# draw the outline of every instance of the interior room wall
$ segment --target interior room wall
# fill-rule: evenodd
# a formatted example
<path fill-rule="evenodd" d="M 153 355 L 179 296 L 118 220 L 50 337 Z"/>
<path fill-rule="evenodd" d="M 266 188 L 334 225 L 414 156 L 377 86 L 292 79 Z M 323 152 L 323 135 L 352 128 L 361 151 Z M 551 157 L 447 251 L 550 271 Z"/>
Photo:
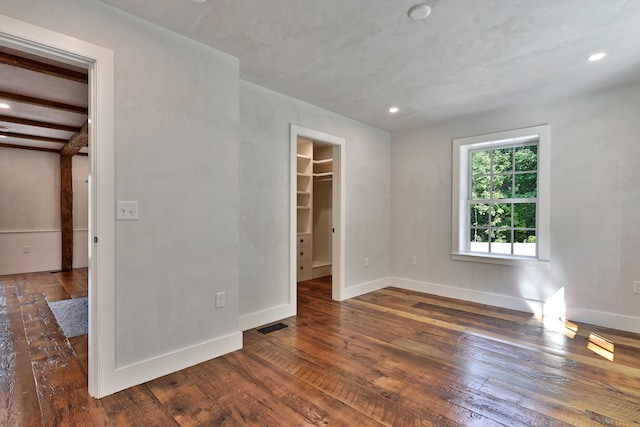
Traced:
<path fill-rule="evenodd" d="M 88 178 L 89 160 L 88 156 L 83 156 L 77 155 L 72 158 L 73 194 L 73 268 L 80 268 L 88 266 L 88 193 Z"/>
<path fill-rule="evenodd" d="M 240 88 L 241 129 L 240 164 L 240 311 L 242 328 L 255 326 L 250 319 L 257 313 L 273 311 L 272 320 L 279 320 L 277 308 L 287 306 L 289 299 L 289 205 L 290 123 L 345 138 L 346 168 L 346 288 L 356 288 L 364 284 L 381 282 L 383 288 L 389 275 L 390 243 L 390 135 L 383 131 L 247 82 L 241 81 Z M 363 260 L 366 255 L 370 260 L 370 267 L 364 267 Z"/>
<path fill-rule="evenodd" d="M 640 84 L 619 87 L 556 103 L 543 104 L 465 117 L 422 130 L 400 132 L 393 135 L 392 154 L 392 272 L 394 284 L 423 291 L 523 309 L 547 300 L 564 286 L 568 317 L 580 321 L 605 325 L 640 332 L 640 295 L 632 294 L 633 280 L 640 280 L 640 148 L 637 139 L 640 129 Z M 452 139 L 546 123 L 551 125 L 551 226 L 550 261 L 546 268 L 517 267 L 451 260 L 451 181 Z M 417 266 L 411 266 L 411 256 L 417 256 Z"/>
<path fill-rule="evenodd" d="M 55 153 L 0 147 L 0 275 L 56 270 L 60 269 L 61 258 L 60 205 L 60 166 L 59 155 Z M 88 157 L 76 156 L 72 160 L 74 199 L 74 246 L 73 267 L 87 267 L 87 215 L 88 201 L 85 181 L 87 177 Z"/>
<path fill-rule="evenodd" d="M 94 0 L 59 0 L 54 7 L 47 0 L 7 0 L 1 5 L 3 14 L 113 50 L 115 58 L 115 188 L 117 200 L 138 200 L 140 220 L 116 223 L 115 348 L 117 367 L 144 369 L 145 363 L 179 352 L 185 360 L 201 360 L 241 346 L 241 335 L 238 330 L 238 216 L 239 72 L 237 59 Z M 216 292 L 226 292 L 226 306 L 215 309 Z"/>
<path fill-rule="evenodd" d="M 314 261 L 325 262 L 331 263 L 332 259 L 332 230 L 332 181 L 321 181 L 314 184 L 313 193 L 313 257 Z"/>

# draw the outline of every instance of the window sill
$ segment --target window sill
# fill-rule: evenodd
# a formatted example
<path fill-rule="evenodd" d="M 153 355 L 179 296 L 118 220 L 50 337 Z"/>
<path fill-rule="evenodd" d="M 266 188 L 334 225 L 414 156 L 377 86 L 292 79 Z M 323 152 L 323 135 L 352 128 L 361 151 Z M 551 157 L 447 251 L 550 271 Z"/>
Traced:
<path fill-rule="evenodd" d="M 451 256 L 453 260 L 474 262 L 483 263 L 503 265 L 544 269 L 548 268 L 549 264 L 549 260 L 542 260 L 534 258 L 524 257 L 508 257 L 494 256 L 486 254 L 466 253 L 451 252 Z"/>

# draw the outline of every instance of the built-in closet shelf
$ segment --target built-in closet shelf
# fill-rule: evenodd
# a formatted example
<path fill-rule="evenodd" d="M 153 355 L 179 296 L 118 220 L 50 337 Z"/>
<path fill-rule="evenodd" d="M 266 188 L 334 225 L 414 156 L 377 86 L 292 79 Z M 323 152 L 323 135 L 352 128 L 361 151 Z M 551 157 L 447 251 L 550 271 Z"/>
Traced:
<path fill-rule="evenodd" d="M 304 191 L 297 191 L 297 194 L 300 195 L 310 195 L 311 193 L 312 192 Z"/>
<path fill-rule="evenodd" d="M 299 159 L 308 160 L 306 161 L 312 160 L 311 157 L 305 155 L 299 154 L 297 154 L 297 158 Z"/>
<path fill-rule="evenodd" d="M 323 267 L 327 266 L 331 266 L 332 263 L 329 261 L 325 261 L 313 260 L 312 265 L 313 268 Z"/>
<path fill-rule="evenodd" d="M 332 180 L 333 176 L 333 172 L 325 172 L 321 173 L 314 173 L 313 176 L 315 182 L 330 181 Z"/>
<path fill-rule="evenodd" d="M 331 158 L 328 159 L 314 160 L 313 159 L 313 163 L 316 165 L 325 164 L 329 164 L 333 162 L 333 159 Z"/>
<path fill-rule="evenodd" d="M 302 210 L 309 210 L 311 209 L 310 206 L 297 206 L 297 209 Z"/>

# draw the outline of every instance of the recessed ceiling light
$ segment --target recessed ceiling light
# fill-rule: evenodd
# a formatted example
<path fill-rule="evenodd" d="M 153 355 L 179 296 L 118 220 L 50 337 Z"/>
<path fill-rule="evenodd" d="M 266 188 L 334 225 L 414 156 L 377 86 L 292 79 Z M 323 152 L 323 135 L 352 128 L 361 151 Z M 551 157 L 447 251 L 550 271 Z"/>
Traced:
<path fill-rule="evenodd" d="M 426 18 L 430 15 L 431 11 L 431 7 L 425 4 L 420 4 L 414 6 L 409 9 L 408 14 L 409 17 L 414 20 L 421 20 Z"/>
<path fill-rule="evenodd" d="M 5 103 L 0 103 L 0 109 L 9 109 L 10 107 L 11 106 Z"/>
<path fill-rule="evenodd" d="M 7 138 L 7 135 L 0 135 L 0 138 Z"/>
<path fill-rule="evenodd" d="M 397 113 L 399 110 L 400 109 L 396 106 L 393 106 L 388 109 L 389 113 Z"/>
<path fill-rule="evenodd" d="M 595 53 L 591 55 L 588 57 L 588 61 L 594 62 L 592 61 L 598 61 L 604 58 L 607 55 L 603 52 L 598 52 L 600 53 Z"/>

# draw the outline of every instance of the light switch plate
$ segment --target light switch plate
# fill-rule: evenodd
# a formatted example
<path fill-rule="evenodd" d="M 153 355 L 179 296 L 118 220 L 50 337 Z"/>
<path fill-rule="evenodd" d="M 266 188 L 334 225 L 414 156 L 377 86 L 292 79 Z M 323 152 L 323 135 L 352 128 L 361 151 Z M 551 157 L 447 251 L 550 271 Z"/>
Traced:
<path fill-rule="evenodd" d="M 138 201 L 117 201 L 117 220 L 138 220 Z"/>

